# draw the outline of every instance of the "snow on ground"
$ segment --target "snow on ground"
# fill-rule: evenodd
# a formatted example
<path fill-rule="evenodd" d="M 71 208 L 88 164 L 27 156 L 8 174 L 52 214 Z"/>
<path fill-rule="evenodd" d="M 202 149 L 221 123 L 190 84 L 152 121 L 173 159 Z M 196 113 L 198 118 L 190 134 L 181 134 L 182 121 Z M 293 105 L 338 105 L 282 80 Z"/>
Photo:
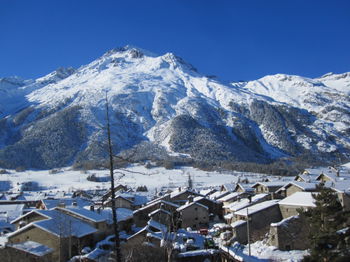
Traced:
<path fill-rule="evenodd" d="M 246 246 L 242 245 L 237 242 L 228 248 L 222 246 L 220 247 L 222 250 L 227 252 L 229 250 L 230 254 L 240 261 L 252 261 L 256 262 L 261 261 L 269 261 L 298 262 L 302 260 L 304 256 L 308 255 L 308 251 L 301 250 L 281 251 L 275 247 L 266 245 L 262 241 L 258 241 L 251 244 L 250 249 L 251 247 L 251 256 L 249 256 L 249 249 L 247 245 Z"/>
<path fill-rule="evenodd" d="M 250 183 L 260 181 L 268 176 L 262 174 L 235 172 L 237 171 L 217 172 L 211 172 L 199 170 L 191 167 L 185 167 L 169 170 L 162 167 L 156 167 L 148 169 L 141 165 L 131 165 L 124 169 L 115 170 L 115 178 L 118 183 L 125 184 L 134 189 L 145 184 L 150 191 L 165 189 L 169 188 L 172 189 L 187 185 L 188 177 L 190 174 L 193 181 L 194 188 L 198 189 L 218 186 L 229 183 L 237 182 L 239 178 L 242 179 L 247 178 Z M 0 181 L 10 181 L 12 184 L 12 190 L 15 191 L 23 182 L 33 181 L 38 183 L 42 191 L 60 191 L 71 192 L 74 190 L 82 189 L 86 190 L 105 189 L 110 188 L 110 182 L 95 182 L 86 180 L 88 176 L 94 174 L 100 176 L 109 174 L 109 170 L 103 170 L 77 171 L 70 168 L 65 168 L 54 174 L 48 170 L 41 171 L 30 170 L 22 172 L 17 172 L 9 170 L 10 174 L 0 174 Z M 281 179 L 286 180 L 291 180 L 291 177 L 269 177 L 273 180 Z"/>

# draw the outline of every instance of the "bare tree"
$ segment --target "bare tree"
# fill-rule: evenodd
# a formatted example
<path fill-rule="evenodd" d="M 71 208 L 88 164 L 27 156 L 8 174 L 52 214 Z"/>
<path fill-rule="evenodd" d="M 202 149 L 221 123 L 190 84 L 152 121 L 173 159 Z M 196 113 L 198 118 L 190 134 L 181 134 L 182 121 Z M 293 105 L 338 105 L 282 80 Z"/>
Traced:
<path fill-rule="evenodd" d="M 107 93 L 106 91 L 106 109 L 107 131 L 108 144 L 109 154 L 109 165 L 110 169 L 111 185 L 111 196 L 112 202 L 111 200 L 112 207 L 113 223 L 115 239 L 115 254 L 116 260 L 117 262 L 121 262 L 122 260 L 120 245 L 119 231 L 118 227 L 116 209 L 115 202 L 115 198 L 114 177 L 113 156 L 113 154 L 111 138 L 110 121 L 109 116 L 109 105 Z"/>

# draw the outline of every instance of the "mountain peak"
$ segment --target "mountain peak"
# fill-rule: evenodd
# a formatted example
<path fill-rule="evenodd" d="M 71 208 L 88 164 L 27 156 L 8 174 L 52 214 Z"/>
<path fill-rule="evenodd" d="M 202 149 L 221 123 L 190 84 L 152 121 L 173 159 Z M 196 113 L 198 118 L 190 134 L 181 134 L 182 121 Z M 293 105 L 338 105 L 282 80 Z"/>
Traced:
<path fill-rule="evenodd" d="M 114 48 L 106 52 L 103 56 L 110 56 L 116 54 L 121 54 L 129 56 L 132 58 L 141 58 L 144 56 L 152 57 L 156 57 L 159 56 L 147 50 L 131 45 L 126 45 L 126 46 Z"/>

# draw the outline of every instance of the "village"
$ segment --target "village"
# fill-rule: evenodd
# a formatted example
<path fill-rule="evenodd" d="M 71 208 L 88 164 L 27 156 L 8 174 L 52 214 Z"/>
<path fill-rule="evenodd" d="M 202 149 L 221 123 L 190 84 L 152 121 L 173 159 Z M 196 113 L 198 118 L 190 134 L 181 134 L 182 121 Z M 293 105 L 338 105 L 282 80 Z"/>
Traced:
<path fill-rule="evenodd" d="M 270 247 L 276 261 L 300 261 L 310 246 L 308 235 L 308 225 L 299 215 L 300 210 L 311 210 L 316 207 L 314 197 L 321 185 L 331 189 L 338 198 L 344 210 L 350 211 L 350 168 L 348 164 L 338 167 L 323 167 L 303 170 L 303 172 L 287 179 L 277 179 L 272 177 L 263 177 L 253 182 L 246 179 L 239 179 L 235 182 L 223 183 L 219 186 L 207 186 L 203 183 L 197 187 L 190 175 L 184 185 L 171 189 L 167 188 L 150 193 L 145 185 L 134 189 L 127 184 L 115 184 L 116 198 L 112 200 L 111 192 L 108 188 L 62 191 L 40 191 L 36 182 L 19 183 L 16 189 L 9 190 L 8 181 L 1 181 L 0 216 L 1 243 L 0 254 L 2 261 L 60 261 L 108 261 L 114 248 L 115 238 L 112 223 L 112 201 L 115 203 L 121 246 L 121 251 L 125 261 L 138 261 L 130 259 L 135 253 L 144 257 L 141 261 L 152 261 L 152 248 L 155 253 L 165 250 L 171 261 L 273 261 L 272 257 L 262 257 L 251 249 L 255 243 L 263 243 L 265 247 Z M 349 227 L 343 229 L 342 234 L 350 235 Z"/>

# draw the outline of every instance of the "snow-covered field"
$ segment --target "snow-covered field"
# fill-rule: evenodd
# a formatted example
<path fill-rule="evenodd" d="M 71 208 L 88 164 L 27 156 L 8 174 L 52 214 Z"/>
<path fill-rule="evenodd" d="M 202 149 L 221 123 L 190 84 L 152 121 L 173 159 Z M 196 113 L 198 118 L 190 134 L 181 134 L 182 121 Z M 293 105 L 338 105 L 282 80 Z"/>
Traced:
<path fill-rule="evenodd" d="M 187 186 L 189 174 L 193 181 L 193 187 L 199 189 L 218 186 L 238 181 L 246 178 L 251 183 L 267 178 L 267 176 L 262 174 L 235 172 L 237 171 L 227 172 L 209 172 L 200 170 L 190 167 L 184 167 L 176 169 L 168 170 L 162 167 L 156 167 L 148 169 L 140 165 L 131 165 L 124 169 L 115 169 L 115 176 L 116 183 L 125 184 L 134 189 L 145 184 L 150 191 L 165 189 L 173 189 L 182 186 Z M 48 170 L 42 171 L 36 171 L 32 170 L 21 172 L 16 172 L 12 170 L 8 170 L 10 174 L 0 174 L 0 181 L 10 181 L 12 185 L 12 191 L 16 191 L 20 184 L 31 181 L 38 182 L 41 191 L 64 191 L 69 192 L 80 189 L 88 190 L 101 189 L 106 189 L 110 187 L 110 182 L 96 182 L 88 181 L 87 177 L 93 174 L 105 177 L 109 175 L 109 170 L 103 170 L 77 171 L 70 168 L 63 168 L 57 173 L 53 174 Z M 275 180 L 281 179 L 290 181 L 291 177 L 275 177 L 269 176 L 270 179 Z"/>

